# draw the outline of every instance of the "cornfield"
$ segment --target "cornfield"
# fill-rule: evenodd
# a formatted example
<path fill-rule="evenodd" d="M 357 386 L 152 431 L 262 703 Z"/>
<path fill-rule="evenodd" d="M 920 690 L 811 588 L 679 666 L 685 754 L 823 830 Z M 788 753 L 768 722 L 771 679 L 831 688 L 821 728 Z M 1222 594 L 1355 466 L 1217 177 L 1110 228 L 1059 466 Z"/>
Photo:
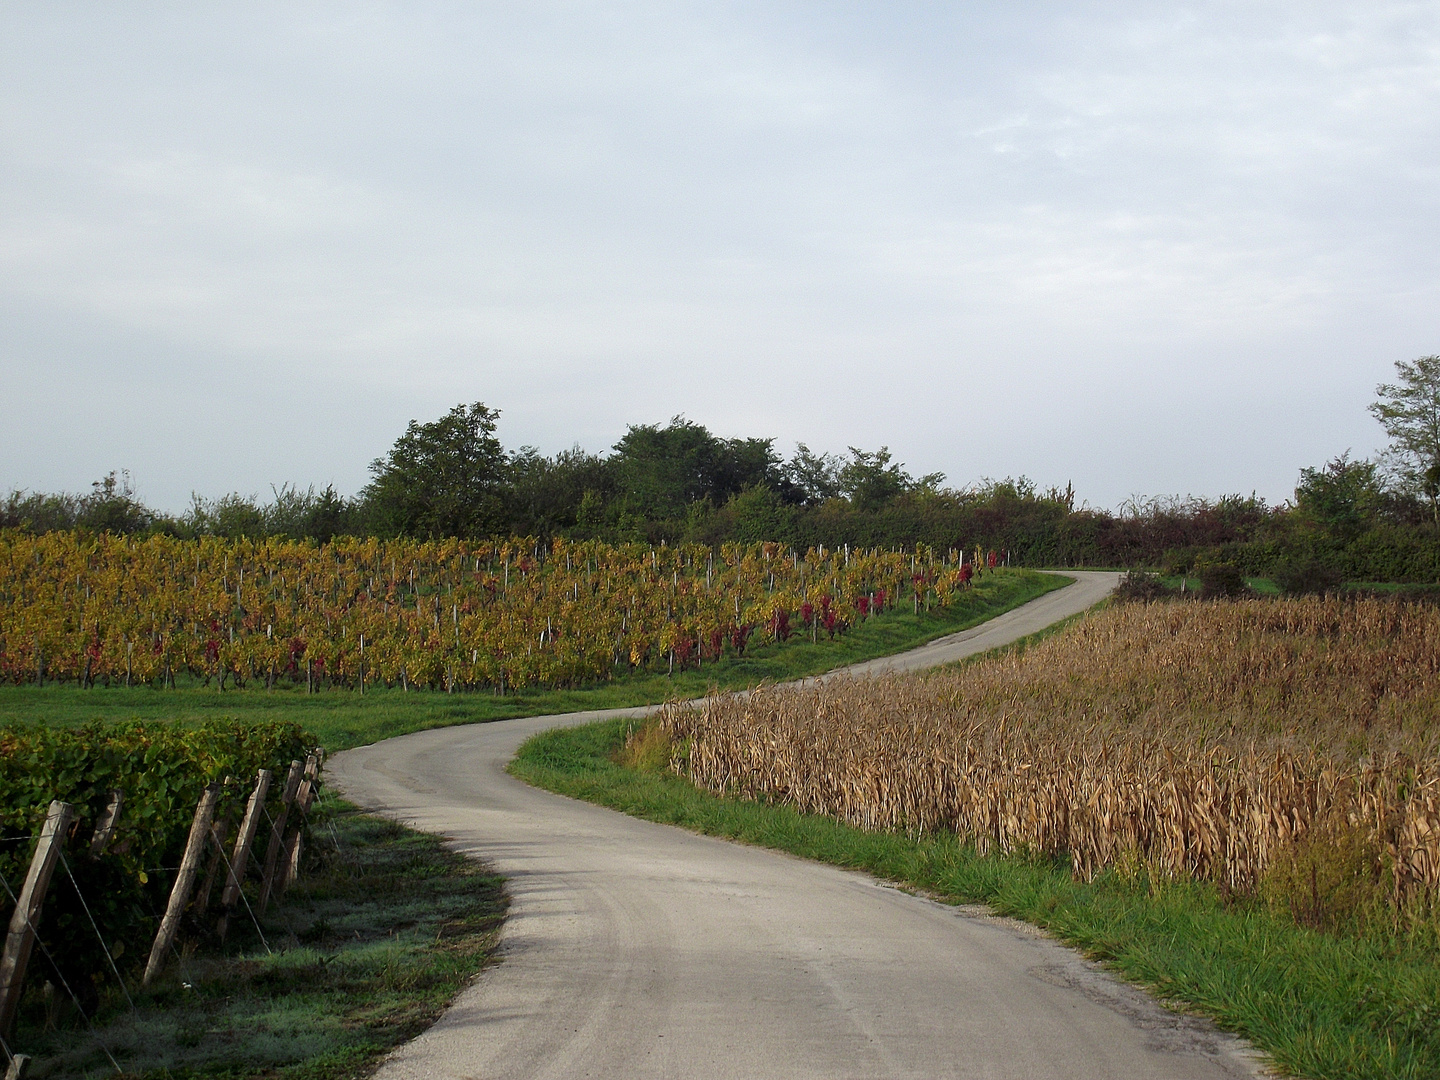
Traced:
<path fill-rule="evenodd" d="M 1076 876 L 1088 880 L 1104 867 L 1139 864 L 1168 877 L 1205 879 L 1239 894 L 1253 891 L 1278 853 L 1323 826 L 1363 831 L 1379 852 L 1393 903 L 1435 894 L 1440 876 L 1440 609 L 1370 600 L 1307 599 L 1113 606 L 1025 650 L 926 675 L 841 680 L 713 698 L 698 706 L 668 705 L 659 722 L 677 750 L 671 766 L 705 789 L 784 803 L 874 830 L 951 830 L 985 850 L 1069 855 Z"/>

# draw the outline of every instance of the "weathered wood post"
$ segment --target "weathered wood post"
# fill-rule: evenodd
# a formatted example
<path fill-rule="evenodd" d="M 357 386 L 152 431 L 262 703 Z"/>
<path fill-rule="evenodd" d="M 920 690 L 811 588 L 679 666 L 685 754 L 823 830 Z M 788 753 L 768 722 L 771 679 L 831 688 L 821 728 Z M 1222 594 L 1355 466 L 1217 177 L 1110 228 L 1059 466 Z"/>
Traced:
<path fill-rule="evenodd" d="M 178 874 L 171 891 L 168 905 L 152 948 L 142 980 L 142 988 L 147 988 L 163 967 L 165 954 L 172 944 L 194 883 L 223 786 L 217 783 L 207 786 L 198 804 Z"/>
<path fill-rule="evenodd" d="M 282 798 L 282 805 L 278 816 L 273 822 L 265 859 L 259 903 L 259 908 L 262 913 L 266 910 L 274 889 L 276 872 L 281 854 L 285 846 L 285 827 L 290 807 L 298 793 L 302 781 L 304 766 L 299 760 L 293 760 L 290 765 Z"/>
<path fill-rule="evenodd" d="M 214 849 L 203 882 L 197 892 L 194 902 L 195 915 L 201 916 L 207 911 L 215 882 L 222 864 L 225 860 L 225 846 L 228 839 L 233 809 L 227 807 L 224 816 L 213 822 L 209 830 L 208 838 Z M 227 789 L 232 785 L 233 779 L 227 777 L 223 788 Z"/>
<path fill-rule="evenodd" d="M 263 769 L 258 772 L 256 785 L 249 800 L 236 840 L 221 901 L 223 911 L 217 924 L 217 933 L 223 942 L 228 930 L 229 917 L 239 900 L 251 849 L 264 811 L 264 805 L 272 779 L 272 772 Z"/>
<path fill-rule="evenodd" d="M 301 820 L 297 823 L 287 839 L 277 892 L 282 894 L 297 877 L 302 851 L 302 832 L 304 821 L 313 804 L 318 781 L 320 758 L 318 754 L 311 754 L 306 759 L 303 779 L 297 791 L 295 803 L 301 814 Z"/>
<path fill-rule="evenodd" d="M 123 791 L 116 789 L 110 791 L 108 804 L 97 823 L 88 854 L 91 859 L 98 859 L 105 853 L 113 836 L 124 801 Z"/>
<path fill-rule="evenodd" d="M 23 886 L 10 922 L 4 949 L 0 956 L 0 1037 L 9 1036 L 21 994 L 26 967 L 36 939 L 36 927 L 45 895 L 63 846 L 64 836 L 75 817 L 74 806 L 57 800 L 51 803 Z"/>

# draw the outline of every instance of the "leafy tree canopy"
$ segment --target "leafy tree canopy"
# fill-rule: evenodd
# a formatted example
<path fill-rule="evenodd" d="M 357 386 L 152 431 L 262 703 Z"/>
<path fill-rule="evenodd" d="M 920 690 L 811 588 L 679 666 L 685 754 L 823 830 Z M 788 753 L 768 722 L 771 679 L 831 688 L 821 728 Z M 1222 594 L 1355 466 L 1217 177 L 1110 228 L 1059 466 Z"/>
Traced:
<path fill-rule="evenodd" d="M 1429 501 L 1434 522 L 1440 525 L 1440 354 L 1421 357 L 1412 363 L 1396 362 L 1398 382 L 1376 386 L 1377 399 L 1369 408 L 1391 439 L 1387 460 L 1396 476 L 1403 484 Z"/>
<path fill-rule="evenodd" d="M 425 538 L 486 536 L 498 531 L 505 525 L 503 488 L 508 478 L 509 463 L 500 442 L 494 435 L 499 412 L 479 402 L 456 406 L 438 420 L 423 424 L 412 421 L 387 455 L 371 463 L 372 480 L 361 493 L 379 535 L 407 535 Z"/>

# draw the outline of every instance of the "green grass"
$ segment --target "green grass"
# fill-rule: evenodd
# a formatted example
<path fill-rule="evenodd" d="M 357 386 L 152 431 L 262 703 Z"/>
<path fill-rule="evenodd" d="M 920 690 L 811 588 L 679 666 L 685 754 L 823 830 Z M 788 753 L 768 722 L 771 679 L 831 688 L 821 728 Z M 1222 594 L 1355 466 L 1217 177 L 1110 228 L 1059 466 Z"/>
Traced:
<path fill-rule="evenodd" d="M 1440 1076 L 1440 967 L 1432 944 L 1386 935 L 1341 937 L 1310 931 L 1254 902 L 1226 901 L 1208 884 L 1151 882 L 1143 876 L 1104 875 L 1091 884 L 1074 882 L 1066 863 L 1045 859 L 980 855 L 948 834 L 913 837 L 888 833 L 870 833 L 783 806 L 716 797 L 672 775 L 624 768 L 611 761 L 632 721 L 614 720 L 539 734 L 524 744 L 509 770 L 534 785 L 641 817 L 863 871 L 960 903 L 977 903 L 1036 924 L 1157 994 L 1247 1037 L 1283 1069 L 1294 1075 L 1335 1080 L 1388 1077 L 1418 1080 Z"/>
<path fill-rule="evenodd" d="M 370 687 L 364 696 L 350 690 L 329 690 L 309 696 L 300 688 L 225 690 L 195 686 L 161 690 L 146 687 L 0 686 L 0 725 L 17 722 L 73 725 L 95 720 L 144 719 L 186 722 L 219 717 L 293 720 L 301 723 L 331 752 L 422 729 L 464 723 L 661 703 L 670 698 L 700 697 L 713 689 L 742 689 L 764 681 L 783 681 L 910 649 L 938 637 L 966 629 L 1069 583 L 1071 578 L 1025 570 L 1001 571 L 986 575 L 951 608 L 915 615 L 907 604 L 870 619 L 836 639 L 756 645 L 746 655 L 674 674 L 635 674 L 589 688 L 526 691 L 501 697 L 485 692 L 451 694 Z"/>
<path fill-rule="evenodd" d="M 339 1080 L 360 1075 L 382 1054 L 426 1029 L 474 974 L 490 961 L 506 905 L 501 879 L 475 861 L 444 849 L 440 840 L 334 802 L 315 835 L 313 865 L 261 922 L 270 953 L 246 921 L 236 922 L 229 950 L 174 959 L 150 993 L 134 993 L 135 1009 L 113 988 L 103 996 L 95 1030 L 89 1032 L 73 1012 L 49 1009 L 41 993 L 29 991 L 11 1044 L 35 1059 L 29 1075 L 35 1079 L 115 1076 L 103 1045 L 129 1076 L 156 1079 L 267 1077 L 279 1080 Z"/>

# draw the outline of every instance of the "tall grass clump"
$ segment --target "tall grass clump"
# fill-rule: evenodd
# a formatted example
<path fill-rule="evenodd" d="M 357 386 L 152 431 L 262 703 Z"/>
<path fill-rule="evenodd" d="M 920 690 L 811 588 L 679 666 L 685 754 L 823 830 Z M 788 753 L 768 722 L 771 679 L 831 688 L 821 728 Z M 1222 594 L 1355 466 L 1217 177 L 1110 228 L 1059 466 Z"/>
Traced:
<path fill-rule="evenodd" d="M 1257 895 L 1317 929 L 1382 919 L 1430 924 L 1440 872 L 1440 608 L 1383 601 L 1315 598 L 1112 606 L 1026 649 L 930 674 L 837 680 L 667 706 L 657 723 L 675 748 L 670 767 L 707 790 L 781 803 L 871 830 L 952 831 L 979 849 L 1069 856 L 1075 877 L 1088 881 L 1105 869 L 1143 868 L 1151 877 L 1213 881 L 1225 895 Z"/>

